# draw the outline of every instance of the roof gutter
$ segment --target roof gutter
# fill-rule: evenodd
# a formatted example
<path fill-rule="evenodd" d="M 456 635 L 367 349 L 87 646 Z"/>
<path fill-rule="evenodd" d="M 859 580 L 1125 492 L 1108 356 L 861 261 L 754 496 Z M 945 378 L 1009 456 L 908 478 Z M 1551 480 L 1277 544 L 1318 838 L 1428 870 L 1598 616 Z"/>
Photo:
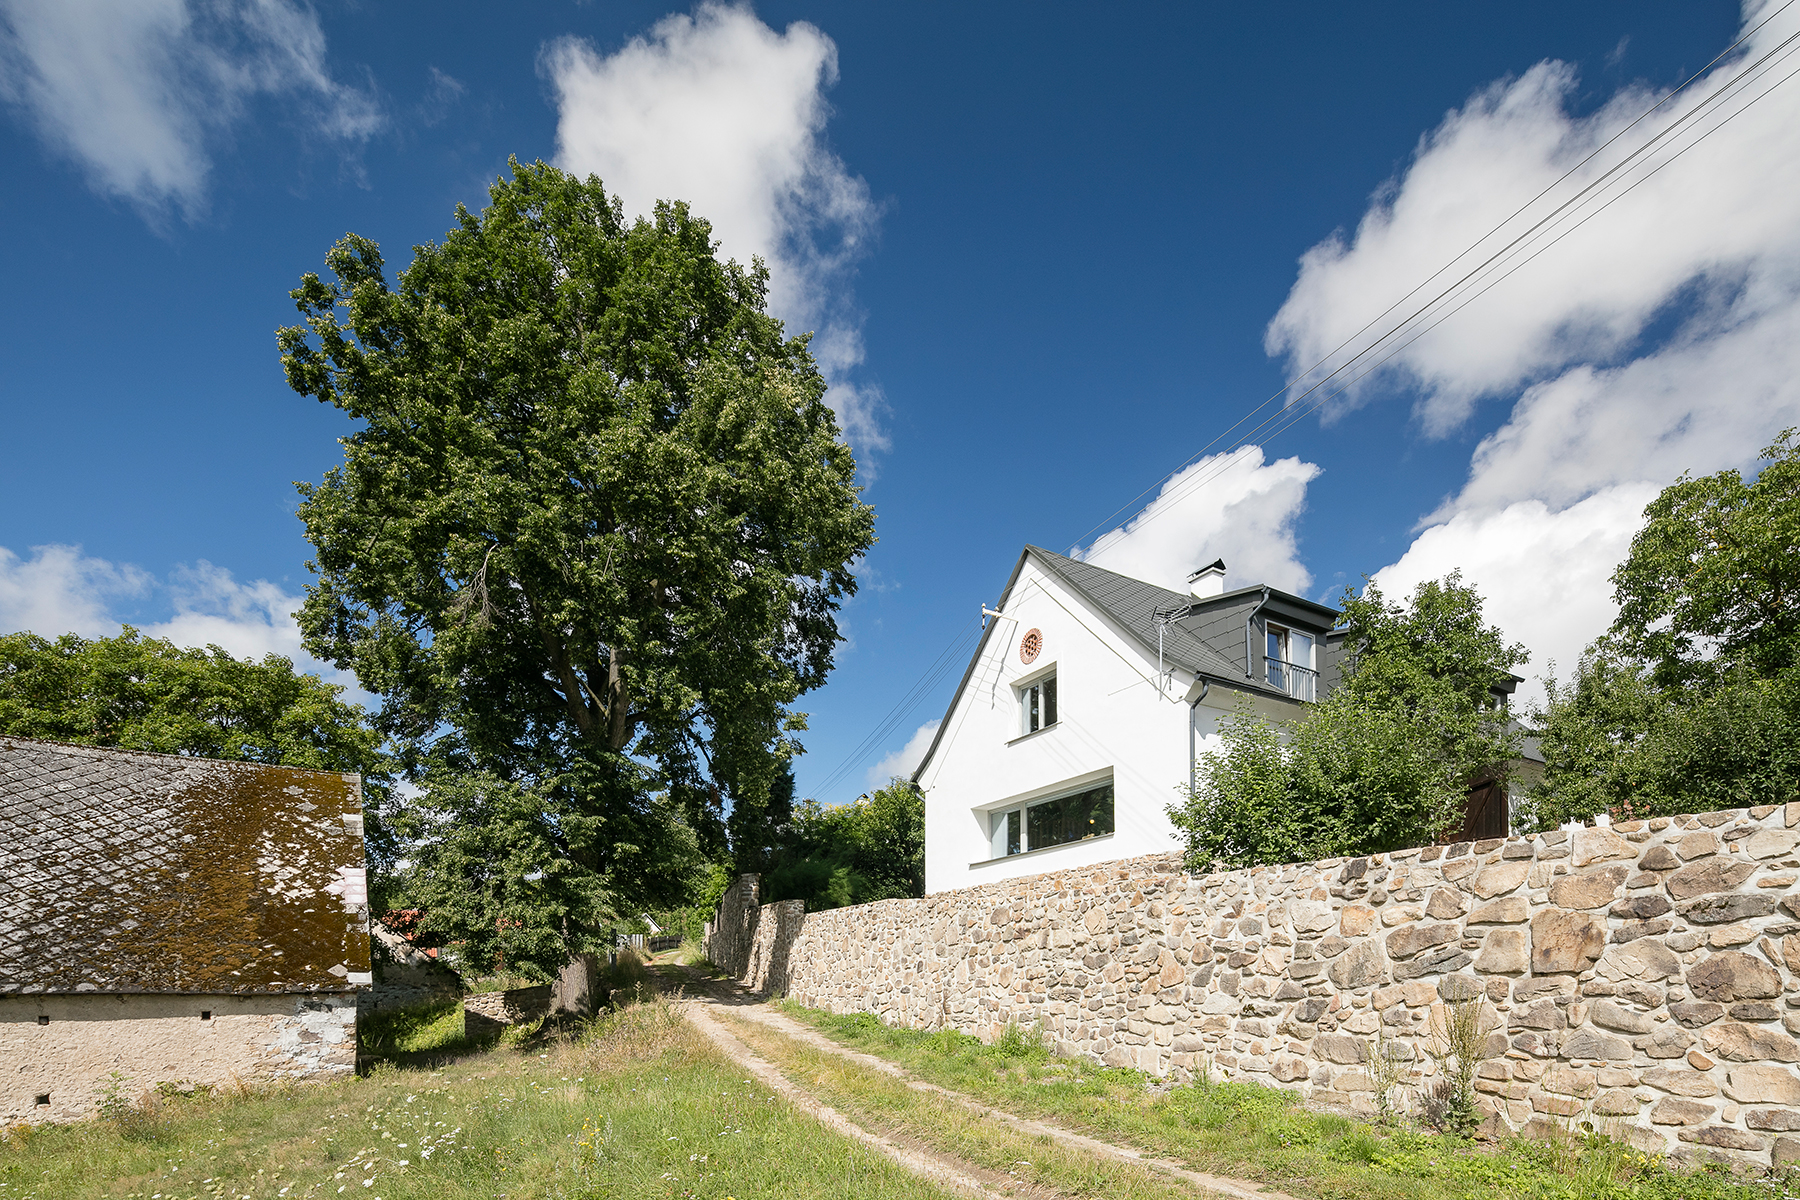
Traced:
<path fill-rule="evenodd" d="M 1262 599 L 1246 618 L 1245 629 L 1245 647 L 1246 653 L 1245 678 L 1254 682 L 1252 650 L 1252 627 L 1255 619 L 1271 599 L 1270 588 L 1266 585 L 1262 587 Z"/>
<path fill-rule="evenodd" d="M 1189 754 L 1190 768 L 1189 793 L 1191 797 L 1197 785 L 1196 753 L 1197 749 L 1197 733 L 1196 729 L 1197 709 L 1207 696 L 1211 681 L 1203 677 L 1200 681 L 1200 694 L 1190 703 L 1189 734 Z"/>

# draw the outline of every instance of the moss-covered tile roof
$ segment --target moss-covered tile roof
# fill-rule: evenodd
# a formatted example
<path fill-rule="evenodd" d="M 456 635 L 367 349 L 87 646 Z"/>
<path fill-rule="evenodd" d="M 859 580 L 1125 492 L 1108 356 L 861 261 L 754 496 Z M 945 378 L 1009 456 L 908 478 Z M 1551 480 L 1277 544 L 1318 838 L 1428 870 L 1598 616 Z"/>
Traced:
<path fill-rule="evenodd" d="M 345 991 L 367 982 L 370 969 L 359 776 L 320 771 L 164 755 L 0 737 L 0 993 L 260 993 Z"/>

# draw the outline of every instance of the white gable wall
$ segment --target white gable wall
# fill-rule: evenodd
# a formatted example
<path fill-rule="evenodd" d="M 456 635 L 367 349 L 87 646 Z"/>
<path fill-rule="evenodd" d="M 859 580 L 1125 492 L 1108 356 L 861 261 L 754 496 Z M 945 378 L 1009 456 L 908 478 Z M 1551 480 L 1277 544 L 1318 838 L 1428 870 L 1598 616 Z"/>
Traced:
<path fill-rule="evenodd" d="M 1190 674 L 1178 670 L 1162 696 L 1156 686 L 1157 658 L 1028 555 L 1005 605 L 1006 618 L 999 618 L 921 776 L 926 808 L 926 889 L 928 893 L 1178 849 L 1179 839 L 1165 812 L 1189 777 Z M 1110 777 L 1115 789 L 1115 834 L 993 860 L 988 815 L 1020 803 L 1094 785 Z M 1017 686 L 1041 676 L 1053 666 L 1058 680 L 1058 723 L 1024 736 Z M 1219 720 L 1230 711 L 1238 693 L 1214 684 L 1199 712 L 1193 713 L 1206 750 Z M 1043 649 L 1031 664 L 1020 662 L 1020 641 L 1034 627 L 1042 633 Z"/>

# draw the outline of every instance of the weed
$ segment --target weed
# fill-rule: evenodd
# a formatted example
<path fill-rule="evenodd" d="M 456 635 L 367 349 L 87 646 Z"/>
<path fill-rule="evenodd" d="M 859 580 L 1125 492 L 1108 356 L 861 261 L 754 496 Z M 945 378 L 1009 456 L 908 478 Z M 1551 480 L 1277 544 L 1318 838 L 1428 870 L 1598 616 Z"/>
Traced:
<path fill-rule="evenodd" d="M 1009 1059 L 1027 1059 L 1039 1062 L 1049 1057 L 1047 1037 L 1041 1022 L 1034 1022 L 1030 1027 L 1022 1026 L 1017 1020 L 1009 1020 L 994 1043 L 994 1048 L 1001 1057 Z"/>
<path fill-rule="evenodd" d="M 1376 1037 L 1368 1040 L 1365 1058 L 1365 1069 L 1373 1085 L 1378 1122 L 1385 1125 L 1395 1123 L 1407 1109 L 1406 1099 L 1409 1062 L 1401 1056 L 1400 1042 L 1388 1035 L 1385 1022 L 1377 1025 Z"/>
<path fill-rule="evenodd" d="M 1430 1093 L 1431 1101 L 1427 1106 L 1428 1116 L 1438 1128 L 1463 1135 L 1473 1131 L 1480 1119 L 1476 1101 L 1475 1082 L 1480 1065 L 1487 1058 L 1485 1044 L 1497 1024 L 1487 1011 L 1480 993 L 1444 998 L 1441 1008 L 1434 1009 L 1431 1023 L 1435 1051 L 1443 1076 Z"/>

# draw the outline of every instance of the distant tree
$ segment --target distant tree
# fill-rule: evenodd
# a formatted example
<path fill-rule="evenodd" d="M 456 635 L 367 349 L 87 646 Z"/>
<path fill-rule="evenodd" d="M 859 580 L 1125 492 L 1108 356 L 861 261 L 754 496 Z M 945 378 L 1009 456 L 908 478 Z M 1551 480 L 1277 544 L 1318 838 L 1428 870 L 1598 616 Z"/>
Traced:
<path fill-rule="evenodd" d="M 826 678 L 838 638 L 835 609 L 856 587 L 849 565 L 871 545 L 873 524 L 804 337 L 790 339 L 766 311 L 767 271 L 718 260 L 709 225 L 675 202 L 632 224 L 598 181 L 515 161 L 479 217 L 460 207 L 443 243 L 421 245 L 392 286 L 375 242 L 349 235 L 326 255 L 333 281 L 309 274 L 292 294 L 306 324 L 279 331 L 282 361 L 293 389 L 339 408 L 356 421 L 342 465 L 301 490 L 300 514 L 318 557 L 299 620 L 308 648 L 383 696 L 379 728 L 395 738 L 407 769 L 461 825 L 524 880 L 504 894 L 472 885 L 457 918 L 471 940 L 500 920 L 537 922 L 520 945 L 589 947 L 603 892 L 621 912 L 682 901 L 685 875 L 637 874 L 638 867 L 680 857 L 691 835 L 710 853 L 724 853 L 720 798 L 763 807 L 805 721 L 792 703 Z M 421 859 L 422 869 L 452 872 L 432 887 L 449 897 L 474 857 L 450 852 Z"/>
<path fill-rule="evenodd" d="M 1613 575 L 1619 615 L 1607 635 L 1588 648 L 1566 686 L 1549 679 L 1545 706 L 1536 716 L 1547 770 L 1529 796 L 1528 818 L 1538 827 L 1550 827 L 1605 811 L 1627 817 L 1786 802 L 1800 789 L 1800 445 L 1791 429 L 1763 452 L 1764 468 L 1752 483 L 1732 469 L 1699 479 L 1685 475 L 1650 503 L 1629 555 Z"/>
<path fill-rule="evenodd" d="M 924 894 L 924 805 L 917 788 L 908 780 L 893 778 L 888 785 L 849 804 L 826 808 L 809 798 L 796 808 L 792 821 L 783 829 L 760 888 L 765 902 L 789 899 L 805 900 L 809 911 Z"/>
<path fill-rule="evenodd" d="M 235 658 L 220 647 L 184 648 L 125 626 L 118 636 L 88 639 L 70 633 L 51 640 L 26 631 L 0 636 L 0 734 L 162 753 L 358 773 L 363 776 L 371 858 L 380 863 L 392 848 L 380 816 L 390 796 L 393 764 L 360 707 L 340 699 L 344 688 L 295 669 L 290 660 L 270 653 L 259 660 Z"/>
<path fill-rule="evenodd" d="M 218 646 L 186 649 L 126 627 L 116 637 L 89 639 L 70 634 L 51 640 L 26 631 L 0 636 L 0 734 L 99 746 L 362 773 L 380 787 L 392 766 L 381 751 L 381 737 L 366 722 L 361 708 L 341 700 L 343 688 L 296 670 L 288 659 L 270 653 L 260 660 L 237 659 Z"/>
<path fill-rule="evenodd" d="M 1419 585 L 1405 606 L 1389 603 L 1371 582 L 1360 597 L 1346 590 L 1340 624 L 1347 630 L 1340 659 L 1344 681 L 1331 694 L 1282 725 L 1258 714 L 1247 700 L 1220 728 L 1221 747 L 1204 752 L 1197 763 L 1196 783 L 1167 812 L 1182 833 L 1190 866 L 1267 864 L 1382 851 L 1427 843 L 1454 829 L 1461 822 L 1471 783 L 1504 777 L 1521 736 L 1492 691 L 1524 657 L 1524 651 L 1483 619 L 1481 596 L 1454 574 Z"/>

